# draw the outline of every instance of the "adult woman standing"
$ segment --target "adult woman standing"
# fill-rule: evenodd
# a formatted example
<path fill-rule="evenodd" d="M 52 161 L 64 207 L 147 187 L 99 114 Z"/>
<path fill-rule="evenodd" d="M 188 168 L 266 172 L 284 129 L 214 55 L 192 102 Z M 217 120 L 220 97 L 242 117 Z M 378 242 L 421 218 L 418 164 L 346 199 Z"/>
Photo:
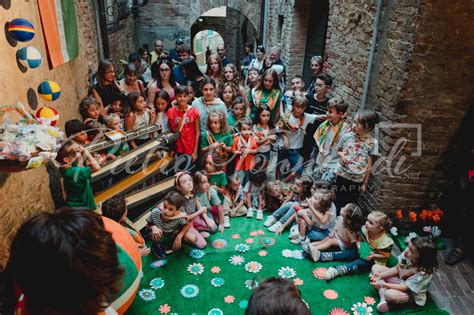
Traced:
<path fill-rule="evenodd" d="M 116 80 L 115 75 L 115 66 L 112 60 L 108 59 L 100 60 L 97 73 L 97 83 L 93 86 L 91 91 L 93 96 L 96 100 L 102 110 L 112 102 L 116 97 L 118 95 L 122 94 L 122 90 L 119 86 Z"/>
<path fill-rule="evenodd" d="M 146 97 L 145 92 L 145 86 L 143 82 L 139 79 L 138 78 L 138 70 L 135 65 L 134 63 L 130 63 L 126 66 L 125 71 L 125 78 L 119 81 L 119 86 L 125 93 L 127 95 L 130 93 L 135 92 L 139 93 L 144 97 Z"/>
<path fill-rule="evenodd" d="M 223 66 L 222 61 L 220 57 L 217 53 L 212 53 L 207 60 L 207 64 L 206 75 L 207 76 L 215 80 L 217 87 L 216 86 L 216 91 L 220 88 L 223 82 Z"/>
<path fill-rule="evenodd" d="M 251 62 L 249 66 L 249 68 L 255 68 L 259 70 L 260 71 L 263 67 L 264 60 L 265 54 L 265 49 L 263 45 L 258 45 L 256 51 L 256 58 L 254 58 Z"/>
<path fill-rule="evenodd" d="M 159 60 L 153 63 L 151 68 L 152 74 L 152 79 L 148 85 L 148 107 L 153 107 L 154 102 L 156 95 L 159 91 L 164 90 L 168 93 L 171 101 L 173 101 L 175 97 L 175 93 L 174 89 L 177 85 L 173 77 L 171 69 L 173 68 L 170 62 L 165 60 Z"/>
<path fill-rule="evenodd" d="M 323 57 L 319 56 L 313 56 L 311 59 L 311 68 L 313 75 L 307 89 L 306 94 L 311 94 L 311 95 L 315 94 L 315 87 L 314 87 L 318 75 L 322 74 L 324 61 Z"/>
<path fill-rule="evenodd" d="M 205 77 L 202 81 L 202 91 L 201 89 L 202 96 L 198 98 L 193 101 L 192 106 L 198 110 L 200 118 L 200 129 L 201 133 L 206 132 L 206 124 L 208 117 L 209 112 L 212 110 L 218 110 L 222 111 L 225 116 L 226 121 L 227 119 L 227 109 L 225 105 L 221 99 L 215 97 L 216 82 L 213 78 Z"/>

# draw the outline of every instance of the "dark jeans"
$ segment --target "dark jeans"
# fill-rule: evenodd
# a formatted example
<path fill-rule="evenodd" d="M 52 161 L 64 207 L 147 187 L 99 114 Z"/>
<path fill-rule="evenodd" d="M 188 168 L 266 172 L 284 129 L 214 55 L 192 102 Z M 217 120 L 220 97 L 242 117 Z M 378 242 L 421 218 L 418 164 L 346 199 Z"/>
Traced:
<path fill-rule="evenodd" d="M 357 203 L 359 198 L 360 192 L 361 183 L 358 183 L 337 175 L 336 180 L 336 198 L 334 202 L 337 210 L 337 216 L 340 212 L 340 209 L 349 203 Z"/>
<path fill-rule="evenodd" d="M 359 258 L 358 250 L 354 249 L 347 250 L 332 252 L 322 252 L 321 254 L 320 261 L 352 261 L 351 263 L 344 265 L 335 267 L 343 274 L 352 273 L 360 271 L 369 271 L 373 265 L 373 261 L 367 261 L 363 259 Z"/>

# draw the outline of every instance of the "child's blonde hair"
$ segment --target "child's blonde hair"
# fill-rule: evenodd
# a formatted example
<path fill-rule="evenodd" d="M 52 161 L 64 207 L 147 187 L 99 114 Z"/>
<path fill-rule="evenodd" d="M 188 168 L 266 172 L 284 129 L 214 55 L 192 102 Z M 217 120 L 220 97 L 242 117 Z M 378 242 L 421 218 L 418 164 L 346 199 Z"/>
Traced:
<path fill-rule="evenodd" d="M 115 119 L 119 119 L 119 120 L 121 119 L 119 115 L 114 113 L 110 113 L 112 114 L 108 114 L 105 118 L 105 122 L 108 127 Z"/>
<path fill-rule="evenodd" d="M 206 129 L 210 131 L 211 131 L 210 125 L 210 121 L 211 117 L 217 118 L 221 124 L 221 128 L 220 133 L 225 132 L 229 130 L 229 125 L 225 115 L 221 110 L 211 110 L 208 116 L 206 123 Z"/>
<path fill-rule="evenodd" d="M 385 231 L 389 231 L 389 230 L 392 225 L 392 223 L 388 215 L 383 212 L 379 211 L 371 211 L 368 216 L 372 216 L 378 225 L 384 229 Z"/>

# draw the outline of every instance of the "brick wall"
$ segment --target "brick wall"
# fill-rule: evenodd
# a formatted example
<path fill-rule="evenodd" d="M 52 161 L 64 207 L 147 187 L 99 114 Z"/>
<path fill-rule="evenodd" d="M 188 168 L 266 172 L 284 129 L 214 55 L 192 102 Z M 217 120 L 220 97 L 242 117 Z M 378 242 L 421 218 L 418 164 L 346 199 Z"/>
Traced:
<path fill-rule="evenodd" d="M 135 21 L 130 14 L 125 21 L 122 21 L 123 27 L 112 33 L 108 37 L 109 42 L 110 58 L 113 60 L 117 61 L 121 59 L 128 60 L 129 54 L 137 50 L 140 45 L 136 46 L 135 43 Z M 140 9 L 141 11 L 146 10 L 146 7 Z"/>

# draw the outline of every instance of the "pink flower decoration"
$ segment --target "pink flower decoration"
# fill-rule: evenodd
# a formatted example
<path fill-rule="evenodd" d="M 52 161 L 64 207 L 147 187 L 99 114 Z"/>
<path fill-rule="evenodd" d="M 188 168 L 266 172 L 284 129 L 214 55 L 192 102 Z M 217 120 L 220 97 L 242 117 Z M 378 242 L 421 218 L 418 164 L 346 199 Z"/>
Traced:
<path fill-rule="evenodd" d="M 427 233 L 431 233 L 432 231 L 432 230 L 431 226 L 424 226 L 423 229 L 423 231 Z"/>
<path fill-rule="evenodd" d="M 168 314 L 171 310 L 170 306 L 167 304 L 163 304 L 165 305 L 160 305 L 159 310 L 161 314 Z"/>
<path fill-rule="evenodd" d="M 262 250 L 258 252 L 258 255 L 262 257 L 266 256 L 267 255 L 267 251 L 263 250 Z"/>
<path fill-rule="evenodd" d="M 370 296 L 366 296 L 365 298 L 364 296 L 364 302 L 368 304 L 369 305 L 373 305 L 377 302 L 376 301 L 374 298 Z"/>
<path fill-rule="evenodd" d="M 253 237 L 257 235 L 257 231 L 253 231 L 248 234 L 252 237 Z"/>
<path fill-rule="evenodd" d="M 221 270 L 221 268 L 217 266 L 213 266 L 215 267 L 212 267 L 211 272 L 215 274 L 219 273 Z"/>
<path fill-rule="evenodd" d="M 321 280 L 325 280 L 325 279 L 327 268 L 317 268 L 313 270 L 313 274 L 316 278 Z"/>
<path fill-rule="evenodd" d="M 266 233 L 264 231 L 260 229 L 261 230 L 257 230 L 257 234 L 260 235 L 262 235 Z"/>
<path fill-rule="evenodd" d="M 233 234 L 232 237 L 234 239 L 239 239 L 240 237 L 240 235 L 238 234 Z"/>
<path fill-rule="evenodd" d="M 334 308 L 330 311 L 329 315 L 349 315 L 351 314 L 343 309 L 343 308 L 336 307 Z"/>
<path fill-rule="evenodd" d="M 293 281 L 295 285 L 295 286 L 299 286 L 303 285 L 304 281 L 302 279 L 298 278 L 294 278 Z"/>
<path fill-rule="evenodd" d="M 323 292 L 324 297 L 326 297 L 328 299 L 333 300 L 338 298 L 338 293 L 335 291 L 331 289 L 328 289 Z"/>
<path fill-rule="evenodd" d="M 254 242 L 254 239 L 250 238 L 246 239 L 245 242 L 249 244 Z"/>
<path fill-rule="evenodd" d="M 225 303 L 226 303 L 230 304 L 234 302 L 235 299 L 234 296 L 229 295 L 225 297 L 224 298 Z"/>

